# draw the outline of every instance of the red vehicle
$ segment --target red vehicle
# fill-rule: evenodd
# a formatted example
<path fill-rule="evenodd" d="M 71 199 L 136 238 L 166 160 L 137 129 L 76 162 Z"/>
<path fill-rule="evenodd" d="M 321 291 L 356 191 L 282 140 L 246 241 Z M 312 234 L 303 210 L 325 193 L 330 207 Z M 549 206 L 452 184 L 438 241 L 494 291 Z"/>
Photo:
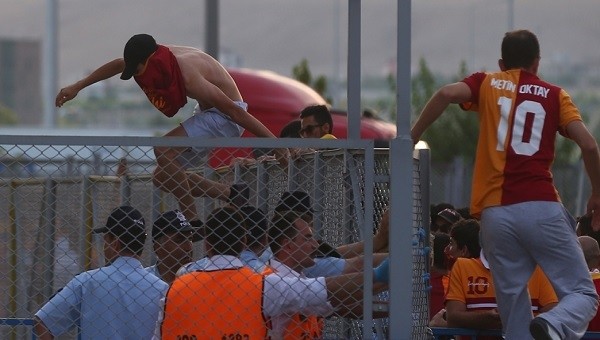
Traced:
<path fill-rule="evenodd" d="M 281 130 L 288 122 L 298 119 L 300 111 L 308 105 L 328 104 L 316 91 L 301 82 L 270 71 L 245 69 L 227 69 L 236 82 L 244 100 L 248 105 L 248 112 L 258 119 L 273 133 L 278 136 Z M 364 139 L 375 139 L 378 145 L 384 145 L 388 141 L 396 136 L 396 126 L 388 122 L 370 118 L 361 118 L 360 136 Z M 232 152 L 228 150 L 215 150 L 209 163 L 213 167 L 227 165 L 232 157 L 252 157 L 251 149 L 243 149 Z M 333 134 L 338 138 L 346 138 L 348 118 L 345 112 L 337 110 L 332 110 L 333 126 Z M 241 137 L 250 137 L 253 135 L 246 131 Z"/>

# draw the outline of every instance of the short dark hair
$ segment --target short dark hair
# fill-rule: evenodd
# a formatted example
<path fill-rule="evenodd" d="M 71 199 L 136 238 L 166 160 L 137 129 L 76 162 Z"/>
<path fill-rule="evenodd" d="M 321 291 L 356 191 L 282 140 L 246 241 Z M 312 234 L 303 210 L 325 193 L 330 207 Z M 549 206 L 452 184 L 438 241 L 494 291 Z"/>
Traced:
<path fill-rule="evenodd" d="M 282 212 L 275 212 L 273 216 L 271 224 L 269 228 L 269 245 L 273 253 L 276 254 L 281 248 L 284 240 L 293 238 L 297 235 L 298 231 L 295 225 L 294 225 L 297 220 L 303 220 L 303 214 L 296 211 L 284 211 Z"/>
<path fill-rule="evenodd" d="M 300 114 L 300 118 L 305 118 L 311 116 L 313 116 L 315 120 L 318 124 L 324 125 L 325 123 L 329 124 L 329 129 L 328 133 L 332 133 L 333 129 L 333 122 L 331 114 L 329 108 L 325 105 L 312 105 L 303 109 Z"/>
<path fill-rule="evenodd" d="M 301 126 L 301 121 L 299 120 L 294 120 L 289 122 L 284 126 L 280 132 L 279 137 L 282 138 L 301 138 L 300 132 Z"/>
<path fill-rule="evenodd" d="M 432 204 L 431 206 L 430 204 L 430 231 L 432 232 L 436 232 L 440 229 L 439 228 L 434 222 L 438 217 L 438 213 L 439 213 L 444 210 L 449 208 L 454 210 L 454 206 L 449 203 L 443 202 L 436 205 Z"/>
<path fill-rule="evenodd" d="M 257 246 L 264 246 L 264 238 L 267 234 L 268 230 L 268 222 L 266 214 L 264 213 L 262 209 L 252 206 L 243 206 L 239 209 L 244 219 L 244 223 L 247 229 L 247 246 L 250 248 Z"/>
<path fill-rule="evenodd" d="M 514 69 L 531 67 L 536 59 L 540 57 L 540 46 L 536 35 L 528 30 L 514 30 L 506 33 L 501 44 L 501 54 L 505 69 Z"/>
<path fill-rule="evenodd" d="M 206 223 L 205 240 L 210 246 L 214 254 L 238 256 L 244 250 L 246 246 L 245 242 L 246 230 L 243 217 L 232 207 L 227 206 L 215 209 L 211 212 Z"/>
<path fill-rule="evenodd" d="M 592 218 L 592 214 L 588 213 L 577 218 L 577 236 L 589 236 L 597 240 L 600 244 L 600 231 L 594 231 L 591 225 Z"/>
<path fill-rule="evenodd" d="M 450 235 L 455 241 L 459 248 L 462 248 L 466 246 L 472 258 L 476 258 L 480 256 L 481 246 L 480 247 L 479 236 L 480 226 L 478 221 L 474 219 L 464 219 L 455 223 L 450 231 Z"/>
<path fill-rule="evenodd" d="M 447 269 L 446 256 L 444 251 L 446 247 L 450 242 L 450 237 L 448 234 L 439 232 L 434 233 L 433 246 L 433 264 L 439 268 Z"/>

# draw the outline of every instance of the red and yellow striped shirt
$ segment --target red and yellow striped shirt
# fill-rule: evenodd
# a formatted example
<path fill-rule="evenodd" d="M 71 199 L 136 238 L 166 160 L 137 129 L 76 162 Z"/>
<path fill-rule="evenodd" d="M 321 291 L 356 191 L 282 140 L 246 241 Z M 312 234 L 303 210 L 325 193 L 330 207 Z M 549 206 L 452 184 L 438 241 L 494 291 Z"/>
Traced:
<path fill-rule="evenodd" d="M 559 196 L 554 186 L 550 170 L 554 157 L 556 132 L 560 133 L 566 137 L 566 127 L 571 121 L 581 120 L 580 114 L 567 92 L 560 88 L 542 80 L 535 75 L 526 71 L 516 69 L 507 71 L 492 73 L 475 73 L 463 80 L 473 92 L 471 102 L 461 104 L 462 109 L 479 112 L 480 128 L 473 180 L 471 203 L 471 214 L 477 218 L 485 207 L 513 204 L 530 201 L 560 201 Z"/>

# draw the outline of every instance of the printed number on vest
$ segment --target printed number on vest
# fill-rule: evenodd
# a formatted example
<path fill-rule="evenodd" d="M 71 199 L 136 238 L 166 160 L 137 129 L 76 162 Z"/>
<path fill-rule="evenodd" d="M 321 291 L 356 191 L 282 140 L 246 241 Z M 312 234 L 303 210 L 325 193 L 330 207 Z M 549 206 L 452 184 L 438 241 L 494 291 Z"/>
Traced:
<path fill-rule="evenodd" d="M 251 337 L 247 334 L 244 334 L 236 333 L 234 334 L 224 334 L 221 339 L 222 340 L 249 340 L 250 338 Z"/>
<path fill-rule="evenodd" d="M 530 156 L 534 154 L 539 150 L 546 112 L 541 104 L 533 101 L 527 100 L 519 104 L 515 109 L 515 113 L 513 123 L 513 131 L 510 144 L 516 154 Z M 497 137 L 498 143 L 496 147 L 496 151 L 504 151 L 505 142 L 509 131 L 508 127 L 510 115 L 510 110 L 512 106 L 512 99 L 507 97 L 500 97 L 497 102 L 500 107 L 501 117 L 497 132 Z M 525 131 L 526 123 L 528 116 L 532 118 L 532 122 L 530 126 L 531 131 Z M 526 133 L 530 136 L 527 141 L 523 141 L 523 137 Z"/>

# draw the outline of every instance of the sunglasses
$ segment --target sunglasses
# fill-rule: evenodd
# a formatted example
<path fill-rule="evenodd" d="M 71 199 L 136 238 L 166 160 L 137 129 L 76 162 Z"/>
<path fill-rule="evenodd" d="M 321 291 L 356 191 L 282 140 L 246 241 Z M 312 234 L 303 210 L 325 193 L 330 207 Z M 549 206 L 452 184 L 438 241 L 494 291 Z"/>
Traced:
<path fill-rule="evenodd" d="M 312 133 L 315 128 L 323 126 L 325 124 L 315 124 L 311 125 L 308 125 L 299 130 L 300 135 L 303 135 Z"/>

